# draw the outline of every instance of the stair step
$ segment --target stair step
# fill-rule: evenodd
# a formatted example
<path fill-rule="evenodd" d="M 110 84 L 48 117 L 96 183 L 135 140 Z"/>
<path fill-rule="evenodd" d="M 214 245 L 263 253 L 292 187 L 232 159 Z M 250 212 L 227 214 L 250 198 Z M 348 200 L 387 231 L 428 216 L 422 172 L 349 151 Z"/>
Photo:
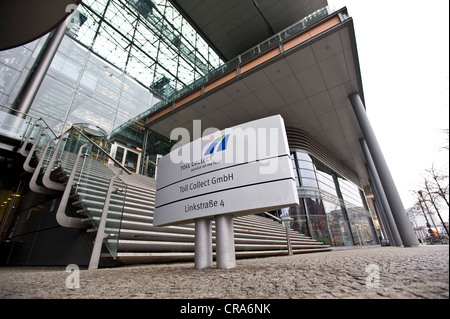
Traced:
<path fill-rule="evenodd" d="M 194 260 L 195 224 L 160 227 L 153 226 L 153 219 L 156 191 L 156 180 L 151 178 L 133 173 L 129 174 L 122 173 L 115 181 L 114 188 L 122 188 L 124 192 L 112 193 L 110 202 L 105 233 L 115 233 L 117 237 L 106 239 L 110 246 L 117 247 L 117 260 L 123 263 L 154 262 L 185 260 Z M 235 249 L 237 258 L 265 256 L 287 255 L 286 229 L 283 224 L 265 216 L 253 215 L 234 218 Z M 85 158 L 79 163 L 78 170 L 83 166 L 82 174 L 77 172 L 75 179 L 78 183 L 72 190 L 77 192 L 70 195 L 71 204 L 78 215 L 85 216 L 81 219 L 88 225 L 99 224 L 110 180 L 121 168 L 98 162 L 89 158 Z M 293 252 L 299 253 L 328 251 L 332 249 L 328 246 L 294 230 L 288 230 Z M 57 155 L 62 158 L 53 169 L 52 178 L 57 179 L 62 183 L 66 182 L 75 162 L 76 154 L 63 152 Z M 213 249 L 215 247 L 215 222 L 212 222 Z M 86 230 L 87 233 L 96 233 L 95 227 Z M 108 253 L 101 256 L 111 258 Z M 46 156 L 51 156 L 52 150 Z"/>
<path fill-rule="evenodd" d="M 118 244 L 118 251 L 130 251 L 134 252 L 145 251 L 151 252 L 164 251 L 182 251 L 180 252 L 194 251 L 195 247 L 194 242 L 180 242 L 156 240 L 155 241 L 135 240 L 127 240 L 119 239 Z M 280 244 L 259 244 L 239 243 L 235 243 L 235 250 L 238 251 L 272 250 L 282 250 L 287 249 L 286 243 Z M 313 249 L 324 248 L 329 248 L 321 244 L 309 244 L 295 243 L 291 245 L 293 250 L 315 248 Z M 215 243 L 212 243 L 213 249 L 215 251 Z M 113 243 L 116 244 L 115 238 Z"/>

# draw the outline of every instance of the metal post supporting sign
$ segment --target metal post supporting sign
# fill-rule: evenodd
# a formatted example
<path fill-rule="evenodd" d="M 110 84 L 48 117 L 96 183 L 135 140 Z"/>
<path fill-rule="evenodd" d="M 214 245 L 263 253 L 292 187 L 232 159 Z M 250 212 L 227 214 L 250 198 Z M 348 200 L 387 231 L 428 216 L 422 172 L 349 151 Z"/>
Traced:
<path fill-rule="evenodd" d="M 280 115 L 276 115 L 236 126 L 203 137 L 174 150 L 159 160 L 153 226 L 162 226 L 191 223 L 195 221 L 195 268 L 201 269 L 212 266 L 212 246 L 211 223 L 215 218 L 216 234 L 216 267 L 221 268 L 231 268 L 236 267 L 233 224 L 233 217 L 240 216 L 297 205 L 298 198 L 284 123 Z"/>
<path fill-rule="evenodd" d="M 202 218 L 195 221 L 195 268 L 200 269 L 212 267 L 213 263 L 212 248 L 212 223 L 211 219 L 207 218 Z"/>

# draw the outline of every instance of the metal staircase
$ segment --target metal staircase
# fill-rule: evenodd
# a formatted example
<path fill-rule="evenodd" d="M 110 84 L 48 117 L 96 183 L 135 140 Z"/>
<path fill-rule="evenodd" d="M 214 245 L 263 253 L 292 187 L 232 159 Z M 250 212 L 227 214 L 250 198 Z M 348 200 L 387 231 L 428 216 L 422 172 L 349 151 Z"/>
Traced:
<path fill-rule="evenodd" d="M 81 128 L 75 125 L 59 137 L 52 136 L 43 132 L 47 129 L 38 119 L 34 119 L 35 123 L 29 127 L 21 148 L 27 157 L 23 168 L 33 175 L 30 182 L 30 189 L 37 192 L 61 194 L 61 202 L 55 217 L 59 224 L 65 227 L 78 228 L 95 238 L 90 268 L 97 268 L 99 257 L 103 260 L 113 259 L 120 264 L 152 263 L 194 260 L 194 224 L 177 226 L 153 227 L 153 213 L 155 200 L 156 180 L 151 178 L 130 172 L 113 158 Z M 286 229 L 277 217 L 268 218 L 257 215 L 234 218 L 235 246 L 237 258 L 283 255 L 290 253 L 302 253 L 328 251 L 330 247 L 290 229 Z M 94 256 L 95 242 L 103 249 L 98 256 Z M 213 221 L 213 248 L 215 251 L 215 227 Z M 116 165 L 107 165 L 109 159 L 113 159 Z M 290 250 L 287 239 L 287 233 L 290 243 Z"/>

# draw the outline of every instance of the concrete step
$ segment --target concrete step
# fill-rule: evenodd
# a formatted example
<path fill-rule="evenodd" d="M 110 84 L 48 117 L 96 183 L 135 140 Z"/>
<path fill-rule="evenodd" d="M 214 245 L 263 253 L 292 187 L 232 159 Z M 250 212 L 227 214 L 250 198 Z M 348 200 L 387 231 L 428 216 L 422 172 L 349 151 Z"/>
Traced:
<path fill-rule="evenodd" d="M 106 233 L 115 234 L 115 237 L 107 239 L 108 247 L 117 247 L 117 261 L 126 264 L 146 262 L 159 262 L 189 260 L 194 260 L 195 224 L 177 226 L 159 227 L 153 227 L 153 218 L 156 190 L 156 180 L 142 175 L 122 173 L 113 186 L 124 191 L 111 194 L 107 221 Z M 284 255 L 288 254 L 286 235 L 286 228 L 280 223 L 269 218 L 256 215 L 241 216 L 234 219 L 235 247 L 237 258 L 246 258 L 250 257 Z M 81 176 L 77 172 L 75 180 L 79 183 L 73 189 L 77 193 L 72 195 L 72 206 L 81 214 L 88 216 L 82 219 L 89 224 L 98 224 L 103 208 L 110 180 L 121 168 L 95 161 L 90 158 L 86 158 L 81 160 L 78 169 L 83 168 Z M 293 230 L 289 230 L 292 249 L 294 253 L 327 251 L 332 248 Z M 62 169 L 55 169 L 55 175 L 62 182 L 66 181 L 73 167 L 77 155 L 64 152 L 58 164 Z M 215 225 L 214 220 L 212 224 L 213 248 L 215 250 Z M 103 254 L 106 259 L 112 255 Z M 45 156 L 50 157 L 52 151 Z M 96 232 L 93 228 L 88 232 Z"/>

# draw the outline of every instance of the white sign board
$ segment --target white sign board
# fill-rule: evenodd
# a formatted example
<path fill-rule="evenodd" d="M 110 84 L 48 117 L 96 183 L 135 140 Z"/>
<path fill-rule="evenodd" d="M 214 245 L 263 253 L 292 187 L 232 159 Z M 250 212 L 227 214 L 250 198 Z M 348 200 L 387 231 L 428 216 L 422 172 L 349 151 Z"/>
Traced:
<path fill-rule="evenodd" d="M 256 213 L 291 206 L 298 204 L 298 197 L 283 119 L 277 115 L 235 126 L 206 136 L 184 145 L 161 158 L 158 164 L 157 189 L 153 225 L 160 226 L 190 223 L 196 219 L 225 214 L 236 216 Z"/>

